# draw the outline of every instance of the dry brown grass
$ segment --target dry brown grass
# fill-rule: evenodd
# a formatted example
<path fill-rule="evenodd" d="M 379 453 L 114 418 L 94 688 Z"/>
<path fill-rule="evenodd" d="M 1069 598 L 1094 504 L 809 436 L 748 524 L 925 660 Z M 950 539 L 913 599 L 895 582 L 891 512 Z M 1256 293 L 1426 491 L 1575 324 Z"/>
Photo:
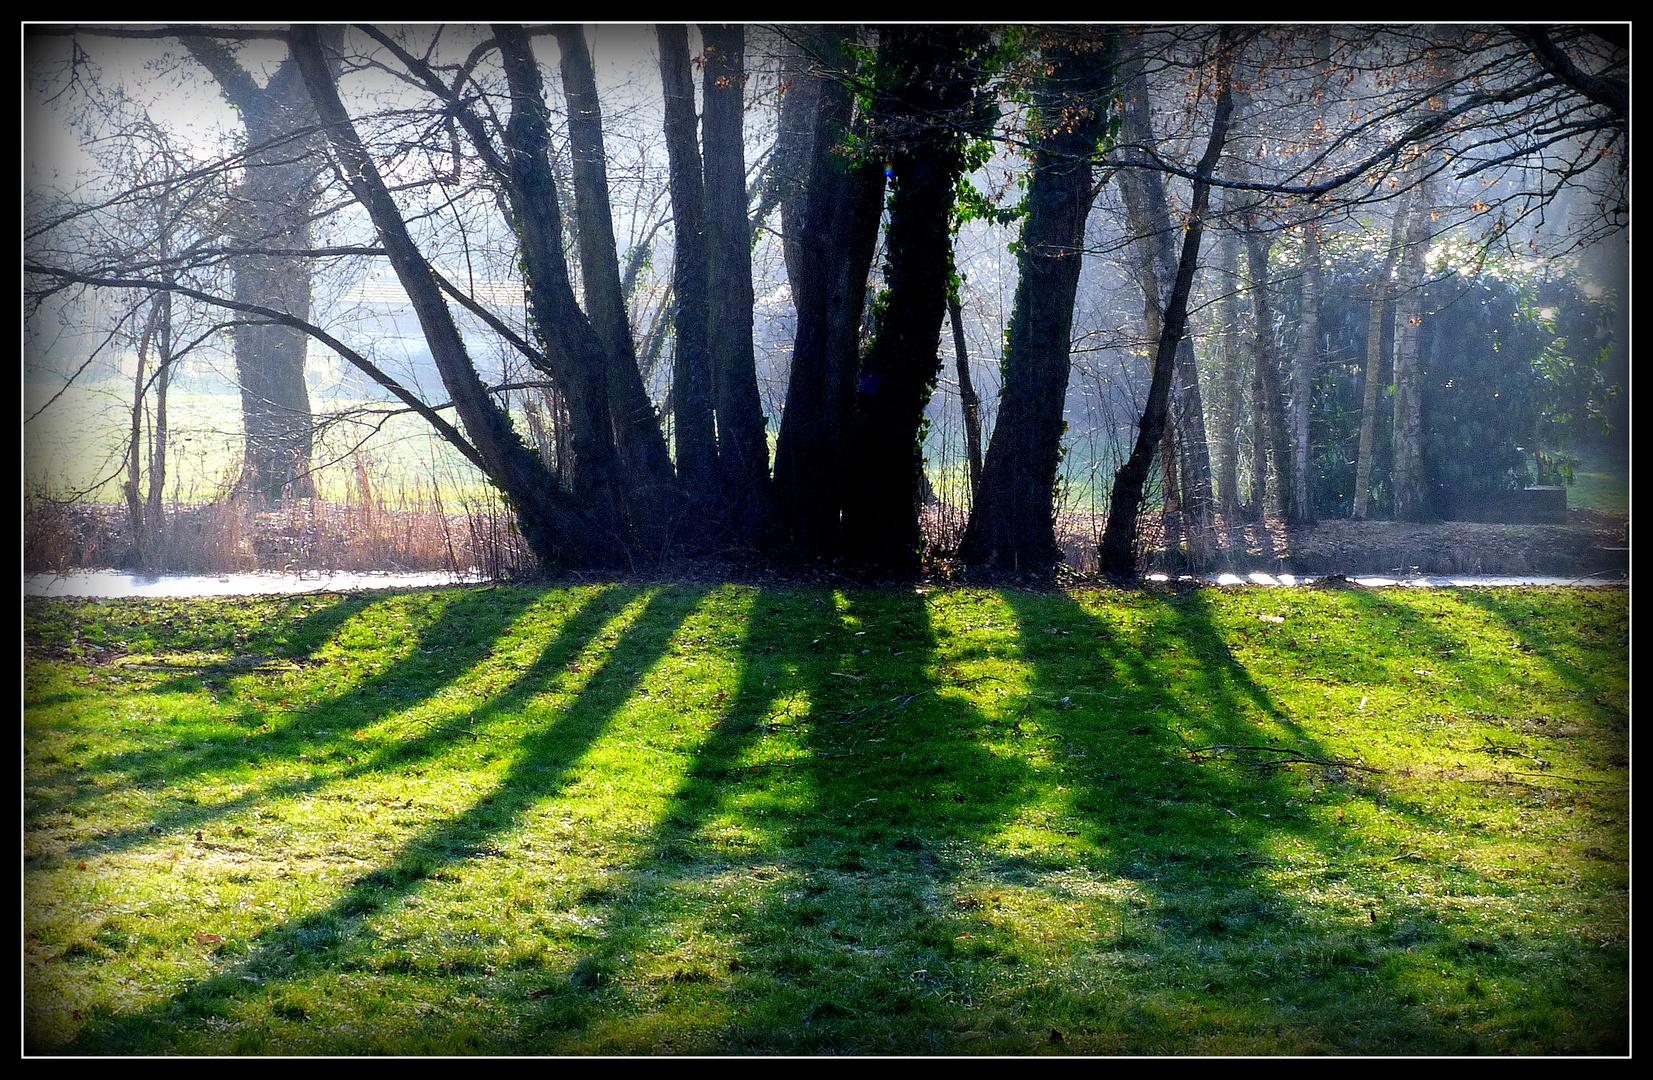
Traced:
<path fill-rule="evenodd" d="M 445 500 L 438 486 L 420 480 L 389 498 L 373 480 L 366 464 L 358 458 L 350 463 L 352 481 L 343 502 L 299 498 L 274 506 L 257 506 L 243 494 L 232 494 L 205 505 L 176 505 L 166 509 L 160 570 L 173 573 L 217 574 L 260 570 L 294 572 L 327 571 L 367 572 L 478 571 L 495 577 L 533 564 L 509 513 L 493 499 Z M 33 493 L 25 501 L 25 573 L 126 567 L 130 562 L 132 544 L 124 508 L 117 505 L 60 500 Z"/>

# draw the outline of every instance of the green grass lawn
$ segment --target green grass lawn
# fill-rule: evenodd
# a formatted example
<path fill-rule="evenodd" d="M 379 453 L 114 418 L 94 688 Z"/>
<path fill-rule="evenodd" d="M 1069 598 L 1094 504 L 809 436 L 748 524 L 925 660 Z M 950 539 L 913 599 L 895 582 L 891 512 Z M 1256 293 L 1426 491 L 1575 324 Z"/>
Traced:
<path fill-rule="evenodd" d="M 483 588 L 225 601 L 26 602 L 25 1048 L 73 1054 L 655 1053 L 1620 1054 L 1628 1050 L 1628 614 L 1624 590 L 1271 590 L 1051 593 L 617 585 Z"/>

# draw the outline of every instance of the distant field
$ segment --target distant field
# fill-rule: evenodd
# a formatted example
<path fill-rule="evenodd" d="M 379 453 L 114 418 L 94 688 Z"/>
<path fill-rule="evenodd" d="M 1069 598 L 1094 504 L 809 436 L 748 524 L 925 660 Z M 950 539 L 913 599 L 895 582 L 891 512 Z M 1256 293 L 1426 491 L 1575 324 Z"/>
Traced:
<path fill-rule="evenodd" d="M 1596 452 L 1580 454 L 1582 460 L 1574 475 L 1574 483 L 1567 491 L 1569 507 L 1592 509 L 1626 514 L 1629 509 L 1629 484 L 1628 457 Z"/>
<path fill-rule="evenodd" d="M 322 498 L 341 502 L 358 492 L 357 462 L 362 464 L 373 492 L 390 505 L 413 500 L 434 481 L 441 484 L 445 497 L 478 497 L 487 486 L 462 456 L 434 435 L 421 417 L 405 414 L 386 418 L 376 430 L 362 423 L 342 423 L 323 429 L 314 459 Z M 25 480 L 52 493 L 93 489 L 96 501 L 118 502 L 125 476 L 120 464 L 130 421 L 125 388 L 107 382 L 69 391 L 25 430 Z M 208 502 L 222 493 L 237 475 L 241 461 L 240 404 L 238 395 L 175 392 L 169 396 L 170 425 L 168 498 L 187 505 Z M 318 414 L 359 407 L 363 401 L 325 400 L 315 403 Z"/>

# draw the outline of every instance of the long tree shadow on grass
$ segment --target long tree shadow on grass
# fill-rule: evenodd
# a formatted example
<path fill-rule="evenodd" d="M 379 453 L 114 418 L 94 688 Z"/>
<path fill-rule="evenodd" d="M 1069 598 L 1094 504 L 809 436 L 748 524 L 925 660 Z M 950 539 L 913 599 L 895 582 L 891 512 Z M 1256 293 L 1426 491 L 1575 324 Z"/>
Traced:
<path fill-rule="evenodd" d="M 32 799 L 26 810 L 26 819 L 103 796 L 116 787 L 130 783 L 133 774 L 145 774 L 153 781 L 155 770 L 145 767 L 155 752 L 146 754 L 107 755 L 67 762 L 57 769 L 31 769 L 30 781 L 39 788 L 50 789 L 68 780 L 79 788 L 71 797 Z M 257 635 L 249 645 L 296 663 L 306 663 L 345 623 L 369 606 L 371 598 L 357 594 L 337 596 L 324 606 L 297 619 L 272 618 L 268 631 Z M 198 692 L 206 681 L 233 674 L 228 664 L 197 664 L 187 674 L 174 675 L 140 691 L 146 697 L 160 694 Z M 27 679 L 25 685 L 25 710 L 37 710 L 86 698 L 91 691 L 83 690 L 43 697 L 32 694 Z M 112 768 L 119 776 L 109 783 L 88 785 L 79 782 L 86 769 Z M 225 731 L 224 736 L 245 736 L 245 732 Z M 314 604 L 313 598 L 302 603 Z"/>
<path fill-rule="evenodd" d="M 269 993 L 283 983 L 320 971 L 375 965 L 370 930 L 373 914 L 403 900 L 456 863 L 485 855 L 491 840 L 509 829 L 528 808 L 559 791 L 649 666 L 663 653 L 676 627 L 696 605 L 704 592 L 666 589 L 650 596 L 633 629 L 619 638 L 566 707 L 520 735 L 515 745 L 494 750 L 512 759 L 495 787 L 457 814 L 419 831 L 376 870 L 361 875 L 328 906 L 263 931 L 218 972 L 138 1014 L 103 1014 L 83 1029 L 67 1052 L 116 1052 L 165 1048 L 171 1029 L 203 1023 L 230 1010 L 235 999 Z M 543 694 L 553 693 L 572 656 L 591 643 L 640 590 L 612 589 L 595 594 L 561 629 L 528 672 L 481 711 L 483 725 Z M 416 751 L 414 757 L 428 756 L 428 748 Z"/>
<path fill-rule="evenodd" d="M 1566 655 L 1566 648 L 1591 643 L 1605 647 L 1620 646 L 1629 654 L 1628 594 L 1613 590 L 1592 594 L 1618 602 L 1608 604 L 1605 620 L 1584 622 L 1575 625 L 1575 638 L 1565 643 L 1557 641 L 1542 630 L 1542 625 L 1520 594 L 1470 588 L 1459 593 L 1462 600 L 1495 616 L 1520 641 L 1523 648 L 1541 658 L 1557 676 L 1575 688 L 1582 699 L 1626 716 L 1621 692 L 1596 673 L 1586 671 Z"/>
<path fill-rule="evenodd" d="M 25 820 L 76 803 L 86 803 L 125 786 L 170 791 L 169 807 L 126 829 L 100 833 L 63 851 L 62 857 L 73 859 L 124 850 L 200 830 L 205 825 L 273 798 L 289 798 L 384 766 L 384 752 L 369 754 L 355 736 L 389 711 L 409 709 L 440 694 L 488 656 L 510 625 L 545 594 L 534 589 L 481 589 L 462 592 L 432 612 L 428 596 L 408 651 L 381 671 L 353 680 L 334 694 L 294 709 L 248 701 L 246 695 L 267 676 L 232 671 L 178 676 L 149 689 L 148 694 L 212 692 L 223 707 L 222 722 L 209 733 L 196 734 L 176 745 L 112 754 L 84 762 L 82 768 L 114 777 L 96 786 L 85 785 L 68 800 L 29 806 Z M 306 617 L 280 645 L 283 658 L 307 657 L 373 608 L 375 601 L 355 597 Z M 248 769 L 268 769 L 280 764 L 294 775 L 207 804 L 177 792 L 191 782 Z M 391 744 L 390 752 L 406 760 L 429 754 L 467 733 L 445 725 Z M 309 672 L 307 681 L 338 680 L 336 669 L 351 664 L 348 654 Z M 303 699 L 303 684 L 291 688 L 292 698 Z"/>
<path fill-rule="evenodd" d="M 1403 1045 L 1413 1051 L 1474 1051 L 1479 1035 L 1464 1031 L 1460 1005 L 1433 1006 L 1409 986 L 1409 969 L 1461 967 L 1471 981 L 1498 973 L 1504 946 L 1473 938 L 1466 947 L 1442 910 L 1412 898 L 1404 886 L 1388 887 L 1374 866 L 1395 866 L 1390 851 L 1366 849 L 1352 832 L 1304 814 L 1300 807 L 1317 794 L 1301 777 L 1216 760 L 1190 751 L 1219 744 L 1289 747 L 1321 760 L 1334 758 L 1266 692 L 1231 651 L 1202 593 L 1154 600 L 1146 627 L 1125 634 L 1065 595 L 1008 595 L 1022 622 L 1024 656 L 1034 667 L 1034 696 L 1052 702 L 1090 691 L 1111 702 L 1100 710 L 1051 707 L 1038 719 L 1088 755 L 1068 768 L 1076 808 L 1089 820 L 1101 868 L 1136 883 L 1142 903 L 1095 952 L 1100 965 L 1109 949 L 1143 957 L 1153 975 L 1143 1000 L 1122 1008 L 1116 987 L 1072 995 L 1065 1004 L 1076 1025 L 1112 1033 L 1097 1048 L 1176 1052 L 1239 1027 L 1260 1052 L 1333 1051 Z M 1372 807 L 1382 795 L 1328 769 L 1314 780 L 1346 805 Z M 1461 889 L 1498 896 L 1506 887 L 1493 877 L 1460 872 Z M 1096 641 L 1095 651 L 1067 646 L 1047 631 L 1079 633 L 1088 626 Z M 1414 806 L 1406 811 L 1427 835 L 1447 824 Z"/>
<path fill-rule="evenodd" d="M 841 602 L 830 593 L 764 590 L 753 599 L 740 652 L 738 685 L 713 732 L 698 747 L 664 808 L 648 854 L 603 895 L 608 911 L 598 942 L 575 964 L 567 981 L 540 990 L 540 1025 L 526 1049 L 627 1052 L 755 1050 L 801 1052 L 898 1048 L 934 1022 L 937 1010 L 924 985 L 925 958 L 951 954 L 961 928 L 938 901 L 959 869 L 952 858 L 961 843 L 979 842 L 1013 817 L 1030 774 L 1024 762 L 998 754 L 977 740 L 987 719 L 957 692 L 961 685 L 937 670 L 937 641 L 925 600 L 912 590 L 852 592 Z M 612 1021 L 644 963 L 652 965 L 661 997 L 648 1019 L 582 1032 L 598 1015 Z M 720 1018 L 709 1026 L 694 1018 L 710 990 L 720 1002 Z M 744 837 L 738 847 L 721 838 L 717 823 L 728 822 Z"/>

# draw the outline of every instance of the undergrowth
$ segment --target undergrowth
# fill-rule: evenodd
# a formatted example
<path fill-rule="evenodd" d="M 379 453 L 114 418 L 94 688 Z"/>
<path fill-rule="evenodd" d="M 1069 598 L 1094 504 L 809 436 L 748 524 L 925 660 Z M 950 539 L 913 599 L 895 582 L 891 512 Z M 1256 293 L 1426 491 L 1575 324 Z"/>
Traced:
<path fill-rule="evenodd" d="M 478 588 L 237 600 L 27 601 L 25 616 L 25 1030 L 30 1054 L 652 1053 L 1617 1054 L 1628 1050 L 1628 617 L 1623 590 L 866 591 L 630 585 Z"/>

